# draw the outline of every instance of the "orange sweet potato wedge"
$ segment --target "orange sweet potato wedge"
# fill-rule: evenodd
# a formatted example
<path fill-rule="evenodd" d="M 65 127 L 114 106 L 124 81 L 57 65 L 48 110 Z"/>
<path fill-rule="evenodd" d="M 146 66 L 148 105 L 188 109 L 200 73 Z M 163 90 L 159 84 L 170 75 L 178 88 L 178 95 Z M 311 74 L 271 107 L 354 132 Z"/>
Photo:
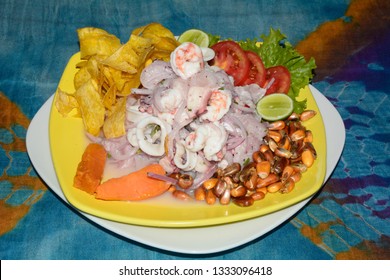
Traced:
<path fill-rule="evenodd" d="M 96 191 L 95 198 L 103 200 L 112 200 L 135 201 L 143 200 L 161 195 L 168 190 L 170 184 L 166 182 L 148 177 L 147 173 L 150 172 L 165 176 L 165 171 L 161 165 L 157 164 L 151 164 L 139 170 L 121 177 L 108 179 L 108 180 L 99 185 Z"/>
<path fill-rule="evenodd" d="M 95 143 L 90 143 L 85 150 L 82 156 L 82 158 L 77 168 L 76 174 L 74 178 L 74 187 L 82 190 L 90 194 L 94 194 L 98 186 L 100 185 L 104 170 L 106 160 L 107 156 L 107 152 L 102 145 Z"/>

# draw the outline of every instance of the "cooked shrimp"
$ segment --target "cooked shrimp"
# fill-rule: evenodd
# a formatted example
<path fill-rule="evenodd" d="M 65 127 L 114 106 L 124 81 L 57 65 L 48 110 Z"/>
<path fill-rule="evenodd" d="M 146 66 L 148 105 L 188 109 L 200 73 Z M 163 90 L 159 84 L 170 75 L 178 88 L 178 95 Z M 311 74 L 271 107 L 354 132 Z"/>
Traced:
<path fill-rule="evenodd" d="M 204 68 L 204 63 L 202 51 L 200 47 L 193 43 L 188 42 L 182 44 L 174 50 L 171 54 L 171 65 L 174 72 L 183 79 L 187 79 L 200 71 Z"/>
<path fill-rule="evenodd" d="M 216 123 L 206 123 L 198 126 L 195 131 L 191 132 L 185 139 L 185 145 L 187 149 L 193 152 L 197 152 L 203 150 L 204 154 L 204 157 L 208 160 L 218 161 L 222 159 L 223 155 L 223 151 L 222 150 L 226 143 L 227 139 L 227 133 L 224 127 Z"/>
<path fill-rule="evenodd" d="M 226 90 L 221 90 L 217 89 L 219 90 L 213 90 L 212 92 L 206 108 L 206 113 L 205 113 L 200 116 L 200 120 L 207 120 L 213 122 L 220 120 L 229 110 L 230 106 L 231 106 L 232 98 L 230 91 Z"/>

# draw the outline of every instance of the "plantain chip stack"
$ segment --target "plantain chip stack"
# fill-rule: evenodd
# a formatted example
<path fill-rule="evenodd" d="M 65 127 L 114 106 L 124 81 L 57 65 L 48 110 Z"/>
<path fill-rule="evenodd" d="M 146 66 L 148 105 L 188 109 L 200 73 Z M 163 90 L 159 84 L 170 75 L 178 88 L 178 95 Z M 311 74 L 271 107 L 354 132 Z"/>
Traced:
<path fill-rule="evenodd" d="M 78 70 L 73 80 L 75 92 L 71 93 L 64 92 L 59 87 L 55 104 L 58 111 L 64 116 L 81 117 L 87 132 L 95 136 L 103 135 L 107 138 L 119 137 L 125 134 L 126 96 L 131 95 L 131 89 L 140 87 L 140 77 L 142 70 L 154 60 L 160 60 L 169 61 L 171 52 L 179 45 L 172 32 L 158 23 L 151 23 L 133 30 L 128 41 L 122 45 L 118 38 L 102 29 L 91 27 L 82 28 L 77 30 L 80 46 L 80 56 L 81 60 L 77 65 Z"/>

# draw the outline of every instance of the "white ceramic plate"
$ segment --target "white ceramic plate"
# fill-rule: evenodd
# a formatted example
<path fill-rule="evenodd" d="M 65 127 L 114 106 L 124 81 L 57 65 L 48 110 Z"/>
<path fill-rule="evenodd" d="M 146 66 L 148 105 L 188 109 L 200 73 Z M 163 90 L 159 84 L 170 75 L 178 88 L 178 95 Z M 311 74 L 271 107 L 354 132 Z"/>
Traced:
<path fill-rule="evenodd" d="M 197 254 L 215 253 L 236 247 L 251 241 L 263 235 L 278 226 L 299 211 L 310 199 L 309 198 L 290 207 L 261 217 L 234 223 L 215 226 L 192 228 L 162 228 L 139 226 L 119 223 L 100 218 L 81 212 L 85 216 L 92 221 L 107 229 L 125 237 L 144 244 L 165 250 L 182 253 Z M 26 141 L 28 153 L 32 163 L 37 172 L 46 183 L 64 202 L 68 203 L 59 185 L 53 166 L 50 153 L 48 129 L 50 109 L 53 99 L 53 95 L 41 108 L 33 118 L 28 129 Z M 328 180 L 339 159 L 345 143 L 345 130 L 343 122 L 339 114 L 332 104 L 314 87 L 309 86 L 321 112 L 325 124 L 327 148 L 327 168 L 325 182 Z"/>

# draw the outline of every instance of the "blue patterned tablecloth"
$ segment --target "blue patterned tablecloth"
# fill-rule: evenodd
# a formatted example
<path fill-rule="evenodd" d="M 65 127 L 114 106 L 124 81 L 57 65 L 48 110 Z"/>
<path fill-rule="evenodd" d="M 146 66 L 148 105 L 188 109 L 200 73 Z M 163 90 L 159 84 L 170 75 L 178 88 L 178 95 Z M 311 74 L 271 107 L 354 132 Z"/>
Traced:
<path fill-rule="evenodd" d="M 390 1 L 371 0 L 255 1 L 185 1 L 163 0 L 141 1 L 78 1 L 70 0 L 56 1 L 0 0 L 0 259 L 268 259 L 390 259 L 390 146 L 390 57 L 389 53 L 390 37 Z M 55 91 L 64 68 L 72 54 L 79 50 L 76 29 L 87 26 L 101 27 L 126 42 L 133 28 L 158 21 L 177 35 L 189 28 L 197 28 L 237 40 L 258 37 L 262 33 L 267 33 L 270 27 L 279 28 L 303 55 L 315 57 L 318 67 L 313 85 L 325 95 L 341 114 L 346 130 L 346 141 L 344 150 L 334 172 L 319 194 L 299 213 L 268 234 L 232 250 L 206 255 L 188 255 L 159 250 L 116 235 L 92 223 L 70 208 L 51 192 L 33 169 L 26 150 L 25 139 L 28 125 L 40 107 Z"/>

